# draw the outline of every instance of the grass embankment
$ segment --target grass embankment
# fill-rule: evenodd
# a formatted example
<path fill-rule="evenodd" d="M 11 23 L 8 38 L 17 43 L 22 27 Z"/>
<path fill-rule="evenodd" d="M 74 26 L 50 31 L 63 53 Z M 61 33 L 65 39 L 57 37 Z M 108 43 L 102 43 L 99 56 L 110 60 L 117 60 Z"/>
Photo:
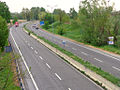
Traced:
<path fill-rule="evenodd" d="M 81 33 L 80 35 L 81 31 L 81 28 L 79 27 L 74 27 L 73 25 L 67 24 L 63 24 L 63 29 L 64 27 L 65 34 L 61 35 L 63 36 L 74 40 L 79 42 L 83 42 L 82 43 L 90 45 L 89 43 L 84 43 L 81 38 Z M 120 54 L 120 48 L 115 47 L 115 46 L 110 45 L 107 45 L 103 46 L 99 46 L 101 47 L 93 46 L 99 48 L 100 48 L 104 50 L 112 52 L 116 54 Z M 51 24 L 50 27 L 52 28 L 46 29 L 44 30 L 46 30 L 55 34 L 59 34 L 57 33 L 58 29 L 57 31 L 57 26 L 59 26 L 59 24 L 60 23 L 56 22 L 54 23 L 53 24 L 53 29 Z M 40 28 L 42 28 L 45 29 L 43 27 Z"/>
<path fill-rule="evenodd" d="M 38 36 L 33 32 L 32 32 L 28 29 L 26 28 L 26 24 L 24 27 L 26 31 L 27 31 L 33 34 L 47 43 L 61 51 L 63 53 L 67 55 L 73 59 L 80 63 L 86 67 L 100 75 L 104 78 L 116 85 L 120 87 L 120 78 L 118 78 L 110 74 L 109 73 L 102 70 L 100 69 L 102 68 L 99 68 L 93 65 L 89 62 L 85 61 L 71 53 L 71 52 L 65 50 L 59 46 L 53 43 L 48 40 L 45 39 L 45 38 Z"/>
<path fill-rule="evenodd" d="M 13 61 L 13 57 L 12 59 L 11 53 L 1 53 L 0 51 L 0 90 L 21 90 L 17 81 L 17 76 L 15 74 L 15 67 Z"/>

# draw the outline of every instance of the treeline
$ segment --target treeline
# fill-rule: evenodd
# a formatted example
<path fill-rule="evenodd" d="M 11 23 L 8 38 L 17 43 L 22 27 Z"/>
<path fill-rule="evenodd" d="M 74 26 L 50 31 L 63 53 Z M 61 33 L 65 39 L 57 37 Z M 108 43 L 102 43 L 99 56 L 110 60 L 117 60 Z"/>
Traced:
<path fill-rule="evenodd" d="M 65 24 L 70 24 L 71 26 L 79 29 L 79 34 L 81 35 L 80 40 L 83 42 L 88 43 L 93 45 L 98 46 L 108 45 L 108 41 L 109 41 L 108 37 L 114 37 L 114 45 L 112 46 L 119 47 L 120 47 L 120 13 L 115 11 L 114 8 L 114 4 L 112 5 L 110 5 L 110 2 L 105 0 L 85 0 L 81 2 L 80 3 L 78 14 L 74 9 L 75 8 L 71 8 L 69 13 L 65 13 L 63 10 L 57 9 L 53 11 L 54 18 L 56 22 L 60 22 L 57 25 L 58 34 L 62 35 L 66 33 L 66 30 L 64 30 L 65 28 L 64 29 Z"/>
<path fill-rule="evenodd" d="M 1 2 L 0 0 L 0 51 L 4 51 L 4 47 L 7 41 L 9 33 L 8 27 L 7 23 L 10 23 L 10 17 L 11 17 L 10 13 L 9 8 L 6 4 L 5 2 Z"/>
<path fill-rule="evenodd" d="M 115 13 L 117 12 L 113 10 L 114 8 L 114 4 L 112 5 L 108 4 L 111 2 L 104 0 L 85 0 L 81 2 L 80 3 L 79 10 L 77 13 L 74 8 L 70 8 L 69 14 L 68 12 L 67 14 L 64 10 L 58 9 L 54 9 L 54 11 L 52 13 L 48 11 L 46 11 L 42 6 L 41 8 L 37 7 L 32 7 L 30 10 L 26 8 L 23 8 L 22 12 L 18 14 L 17 12 L 16 15 L 16 16 L 21 19 L 27 19 L 28 21 L 31 20 L 36 20 L 45 21 L 45 25 L 43 27 L 46 29 L 52 28 L 52 24 L 54 27 L 55 23 L 57 27 L 58 34 L 62 35 L 66 33 L 65 31 L 64 24 L 69 24 L 73 27 L 79 28 L 81 37 L 80 37 L 82 42 L 89 43 L 93 45 L 100 46 L 109 44 L 108 43 L 108 37 L 113 36 L 114 38 L 114 46 L 120 47 L 120 13 Z M 14 16 L 14 14 L 11 15 Z M 53 24 L 54 22 L 54 25 Z"/>

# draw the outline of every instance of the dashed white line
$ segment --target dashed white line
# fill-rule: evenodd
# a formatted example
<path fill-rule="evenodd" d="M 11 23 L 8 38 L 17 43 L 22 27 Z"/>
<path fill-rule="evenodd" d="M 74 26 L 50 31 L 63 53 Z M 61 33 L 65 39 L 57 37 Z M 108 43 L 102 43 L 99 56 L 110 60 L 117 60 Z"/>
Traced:
<path fill-rule="evenodd" d="M 55 74 L 59 80 L 62 80 L 60 76 L 56 73 Z"/>
<path fill-rule="evenodd" d="M 84 52 L 80 52 L 83 54 L 87 56 L 88 54 Z"/>
<path fill-rule="evenodd" d="M 100 62 L 104 62 L 103 61 L 96 58 L 93 58 L 96 60 Z"/>
<path fill-rule="evenodd" d="M 38 53 L 35 49 L 35 53 L 38 54 Z"/>
<path fill-rule="evenodd" d="M 47 67 L 50 69 L 51 69 L 50 65 L 46 63 Z"/>
<path fill-rule="evenodd" d="M 78 50 L 76 48 L 72 48 L 74 50 Z"/>
<path fill-rule="evenodd" d="M 11 30 L 10 29 L 10 33 L 15 44 L 19 52 L 24 63 L 29 74 L 36 89 L 36 90 L 40 90 L 39 89 L 33 77 L 32 73 L 31 73 L 25 60 L 22 53 L 19 48 L 12 34 Z"/>
<path fill-rule="evenodd" d="M 33 49 L 33 47 L 30 48 Z"/>
<path fill-rule="evenodd" d="M 94 52 L 96 52 L 105 56 L 111 57 L 112 58 L 118 61 L 120 61 L 120 59 L 115 57 L 103 52 L 95 50 L 89 47 L 84 46 L 79 44 L 77 44 L 73 42 L 70 42 L 69 40 L 69 42 L 81 47 L 85 48 Z"/>
<path fill-rule="evenodd" d="M 111 67 L 117 70 L 120 71 L 120 69 L 116 67 L 113 66 Z"/>
<path fill-rule="evenodd" d="M 68 90 L 71 90 L 71 88 L 68 88 Z"/>
<path fill-rule="evenodd" d="M 39 58 L 43 60 L 43 59 L 40 55 Z"/>

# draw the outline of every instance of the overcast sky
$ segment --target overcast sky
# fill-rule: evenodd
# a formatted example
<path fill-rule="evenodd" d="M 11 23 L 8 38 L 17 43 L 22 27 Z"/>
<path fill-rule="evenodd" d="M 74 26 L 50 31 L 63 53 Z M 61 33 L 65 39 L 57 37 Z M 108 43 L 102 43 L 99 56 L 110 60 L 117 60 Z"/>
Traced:
<path fill-rule="evenodd" d="M 70 8 L 74 7 L 77 12 L 79 8 L 79 4 L 81 0 L 0 0 L 1 1 L 5 1 L 9 7 L 10 11 L 13 12 L 21 12 L 23 7 L 25 8 L 29 8 L 30 9 L 32 7 L 38 7 L 36 6 L 40 7 L 44 7 L 45 9 L 50 11 L 51 10 L 49 6 L 48 8 L 47 5 L 53 6 L 54 8 L 62 8 L 60 9 L 67 11 L 65 12 L 69 12 Z M 120 10 L 120 0 L 110 0 L 115 3 L 115 6 L 116 10 Z M 55 5 L 56 7 L 54 7 Z"/>

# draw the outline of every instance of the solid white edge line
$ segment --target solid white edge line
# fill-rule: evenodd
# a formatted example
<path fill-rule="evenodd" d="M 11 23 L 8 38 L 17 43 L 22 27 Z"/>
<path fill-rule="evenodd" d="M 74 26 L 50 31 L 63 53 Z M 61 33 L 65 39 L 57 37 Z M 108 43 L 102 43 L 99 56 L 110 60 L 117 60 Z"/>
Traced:
<path fill-rule="evenodd" d="M 62 80 L 60 76 L 56 73 L 55 74 L 59 80 Z"/>
<path fill-rule="evenodd" d="M 71 88 L 68 88 L 68 90 L 71 90 Z"/>
<path fill-rule="evenodd" d="M 104 62 L 96 58 L 93 58 L 96 60 L 100 62 Z"/>
<path fill-rule="evenodd" d="M 24 63 L 26 67 L 26 69 L 27 69 L 30 76 L 36 89 L 36 90 L 40 90 L 39 89 L 34 79 L 32 74 L 29 69 L 25 60 L 17 44 L 12 34 L 12 33 L 10 29 L 10 35 L 11 35 L 14 42 L 19 52 Z"/>
<path fill-rule="evenodd" d="M 73 42 L 67 41 L 70 43 L 72 43 L 78 46 L 85 48 L 94 52 L 96 52 L 105 56 L 111 57 L 112 58 L 118 61 L 120 61 L 120 59 L 117 58 L 109 54 L 99 51 L 93 49 L 89 47 L 83 46 L 79 44 L 77 44 Z"/>
<path fill-rule="evenodd" d="M 46 63 L 47 67 L 50 69 L 51 69 L 50 65 Z"/>
<path fill-rule="evenodd" d="M 117 70 L 120 71 L 120 69 L 116 67 L 113 66 L 111 67 Z"/>

